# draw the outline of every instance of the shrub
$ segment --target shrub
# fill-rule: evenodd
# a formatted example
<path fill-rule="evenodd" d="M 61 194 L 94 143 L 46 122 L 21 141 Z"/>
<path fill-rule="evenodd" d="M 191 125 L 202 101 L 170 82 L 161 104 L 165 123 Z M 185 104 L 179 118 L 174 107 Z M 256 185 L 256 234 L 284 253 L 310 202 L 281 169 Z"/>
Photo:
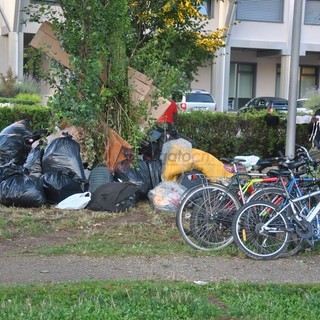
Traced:
<path fill-rule="evenodd" d="M 18 93 L 16 97 L 15 97 L 19 102 L 19 100 L 24 101 L 28 101 L 34 103 L 34 104 L 41 103 L 41 96 L 37 94 L 33 93 Z"/>
<path fill-rule="evenodd" d="M 41 128 L 48 128 L 51 115 L 50 109 L 46 107 L 40 106 L 18 106 L 20 105 L 12 107 L 4 107 L 0 108 L 0 131 L 6 127 L 17 121 L 25 119 L 29 121 L 31 126 L 34 131 Z"/>
<path fill-rule="evenodd" d="M 268 126 L 265 119 L 266 114 L 264 111 L 251 114 L 238 114 L 215 112 L 217 113 L 195 111 L 190 113 L 179 113 L 176 122 L 176 127 L 179 134 L 190 138 L 197 143 L 195 147 L 211 154 L 217 158 L 226 157 L 232 157 L 240 155 L 255 155 L 263 158 L 279 156 L 279 151 L 284 152 L 285 148 L 287 122 L 285 118 L 280 117 L 280 123 L 277 127 Z M 308 148 L 310 147 L 308 128 L 307 124 L 299 124 L 296 128 L 296 143 L 303 145 Z"/>
<path fill-rule="evenodd" d="M 305 102 L 304 106 L 307 108 L 313 109 L 315 111 L 319 109 L 320 109 L 320 90 L 318 89 L 311 89 L 306 93 L 306 97 L 309 99 Z"/>
<path fill-rule="evenodd" d="M 19 81 L 15 83 L 15 90 L 19 93 L 23 93 L 34 94 L 40 96 L 40 85 L 39 81 L 35 80 L 32 76 L 25 75 L 23 79 L 24 80 Z"/>
<path fill-rule="evenodd" d="M 7 97 L 14 97 L 16 94 L 15 86 L 17 78 L 18 77 L 14 75 L 11 67 L 9 67 L 5 75 L 1 73 L 0 74 L 0 78 L 3 86 L 1 92 L 2 96 Z"/>

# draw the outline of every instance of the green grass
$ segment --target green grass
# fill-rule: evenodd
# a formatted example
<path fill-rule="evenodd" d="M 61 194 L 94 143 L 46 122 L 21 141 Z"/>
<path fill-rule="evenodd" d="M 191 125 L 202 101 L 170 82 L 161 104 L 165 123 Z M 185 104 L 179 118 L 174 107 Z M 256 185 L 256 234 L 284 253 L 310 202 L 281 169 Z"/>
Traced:
<path fill-rule="evenodd" d="M 28 319 L 87 319 L 151 319 L 245 319 L 318 319 L 320 304 L 320 285 L 277 285 L 273 284 L 261 285 L 233 282 L 199 285 L 191 283 L 156 281 L 111 281 L 53 284 L 18 286 L 0 286 L 0 304 L 1 308 L 0 319 L 11 320 Z"/>
<path fill-rule="evenodd" d="M 148 256 L 158 255 L 164 256 L 185 254 L 195 256 L 209 256 L 244 257 L 237 247 L 233 244 L 220 251 L 212 251 L 208 252 L 195 250 L 184 242 L 176 226 L 174 213 L 155 211 L 148 202 L 143 202 L 136 207 L 126 212 L 119 213 L 97 212 L 86 210 L 58 210 L 53 207 L 35 208 L 28 209 L 24 208 L 9 208 L 0 206 L 0 239 L 32 238 L 33 243 L 32 252 L 44 255 L 83 254 L 94 256 L 116 255 L 121 256 L 135 255 Z M 314 255 L 320 253 L 320 246 L 317 244 L 314 250 L 308 250 L 298 254 L 302 255 Z M 58 241 L 53 235 L 60 231 L 68 235 L 66 241 Z M 53 241 L 45 241 L 46 245 L 43 245 L 43 237 Z"/>
<path fill-rule="evenodd" d="M 320 284 L 298 285 L 257 284 L 233 282 L 207 283 L 203 285 L 181 282 L 151 281 L 113 281 L 87 281 L 76 283 L 45 284 L 39 285 L 0 285 L 0 320 L 39 319 L 131 319 L 217 319 L 221 320 L 234 319 L 318 319 L 320 307 Z M 235 245 L 231 245 L 224 250 L 210 253 L 193 250 L 184 243 L 175 225 L 175 216 L 171 213 L 157 212 L 147 203 L 141 203 L 137 208 L 121 213 L 94 212 L 86 210 L 67 211 L 50 208 L 34 208 L 28 209 L 0 207 L 0 239 L 36 237 L 46 237 L 50 238 L 50 234 L 61 231 L 70 232 L 70 239 L 44 247 L 39 240 L 39 246 L 31 252 L 46 255 L 76 253 L 96 256 L 107 255 L 127 256 L 132 255 L 150 256 L 155 255 L 176 256 L 181 254 L 198 257 L 208 255 L 241 256 Z M 305 255 L 317 254 L 319 249 L 300 254 Z M 216 269 L 209 272 L 218 272 Z"/>

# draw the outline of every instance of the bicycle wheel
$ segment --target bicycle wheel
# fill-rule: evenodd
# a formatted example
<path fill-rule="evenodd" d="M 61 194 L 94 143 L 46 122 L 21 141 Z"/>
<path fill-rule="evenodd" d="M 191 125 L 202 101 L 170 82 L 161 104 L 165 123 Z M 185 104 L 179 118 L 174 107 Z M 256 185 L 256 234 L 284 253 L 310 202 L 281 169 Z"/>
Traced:
<path fill-rule="evenodd" d="M 234 240 L 240 250 L 246 254 L 249 258 L 264 260 L 274 259 L 280 256 L 286 249 L 289 243 L 291 234 L 286 216 L 278 211 L 277 207 L 271 203 L 262 200 L 260 201 L 252 201 L 240 208 L 234 217 L 232 227 L 232 232 Z"/>
<path fill-rule="evenodd" d="M 252 195 L 249 199 L 251 201 L 262 200 L 271 202 L 276 205 L 277 205 L 279 209 L 281 206 L 286 204 L 286 195 L 283 189 L 279 188 L 264 188 L 266 189 L 259 190 Z M 286 250 L 286 251 L 281 254 L 281 257 L 288 257 L 294 255 L 302 249 L 303 245 L 303 239 L 297 236 L 297 234 L 292 230 L 290 242 Z M 292 227 L 293 230 L 295 229 Z"/>
<path fill-rule="evenodd" d="M 286 195 L 283 189 L 284 188 L 277 187 L 268 187 L 266 188 L 260 189 L 253 193 L 247 200 L 247 202 L 252 201 L 262 200 L 265 201 L 271 201 L 273 204 L 278 205 L 283 203 L 282 198 L 287 196 Z"/>
<path fill-rule="evenodd" d="M 266 189 L 258 191 L 252 195 L 249 199 L 251 201 L 261 200 L 270 201 L 278 206 L 278 208 L 286 204 L 286 196 L 284 192 L 281 188 L 266 188 Z M 294 228 L 295 223 L 288 218 L 288 222 L 291 230 L 292 230 L 291 237 L 289 244 L 285 252 L 281 253 L 281 257 L 288 257 L 294 255 L 304 248 L 304 239 L 298 236 L 295 231 L 295 226 Z M 313 208 L 320 200 L 320 195 L 315 195 L 302 201 L 295 203 L 295 205 L 298 211 L 305 215 L 307 215 L 311 208 Z"/>
<path fill-rule="evenodd" d="M 233 241 L 231 228 L 233 215 L 241 206 L 239 201 L 236 196 L 225 187 L 218 184 L 212 184 L 205 186 L 201 186 L 193 190 L 183 197 L 176 216 L 176 222 L 179 232 L 186 243 L 195 249 L 202 250 L 218 250 L 227 246 Z"/>

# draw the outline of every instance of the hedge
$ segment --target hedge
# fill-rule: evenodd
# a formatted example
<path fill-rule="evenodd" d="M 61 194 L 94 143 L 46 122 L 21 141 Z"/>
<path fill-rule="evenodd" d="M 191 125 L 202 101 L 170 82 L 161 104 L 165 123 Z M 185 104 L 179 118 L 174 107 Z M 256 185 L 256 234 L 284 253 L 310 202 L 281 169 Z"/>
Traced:
<path fill-rule="evenodd" d="M 201 112 L 197 111 L 189 113 L 179 113 L 176 122 L 176 130 L 182 135 L 188 137 L 194 141 L 196 145 L 195 147 L 204 151 L 208 152 L 217 158 L 226 157 L 233 157 L 239 155 L 255 155 L 263 158 L 279 156 L 279 151 L 284 153 L 285 149 L 287 122 L 285 116 L 279 116 L 279 124 L 275 126 L 271 126 L 267 124 L 265 112 L 258 112 L 251 114 L 221 113 Z M 308 124 L 300 124 L 296 126 L 296 144 L 304 145 L 305 147 L 310 148 L 310 143 L 308 140 Z"/>
<path fill-rule="evenodd" d="M 0 107 L 0 128 L 1 130 L 15 122 L 24 119 L 28 120 L 33 131 L 42 128 L 48 128 L 49 126 L 51 115 L 50 108 L 42 106 L 33 106 L 17 105 L 13 107 Z"/>
<path fill-rule="evenodd" d="M 279 125 L 275 126 L 268 126 L 265 118 L 267 113 L 260 112 L 249 114 L 224 113 L 218 112 L 214 113 L 197 111 L 189 113 L 179 113 L 175 125 L 178 133 L 193 140 L 196 148 L 203 150 L 213 155 L 217 158 L 226 157 L 233 157 L 239 155 L 254 155 L 264 158 L 278 156 L 280 151 L 284 152 L 285 148 L 286 132 L 287 123 L 285 117 L 280 117 Z M 19 105 L 12 107 L 4 107 L 0 108 L 0 130 L 16 121 L 24 119 L 29 120 L 32 130 L 50 127 L 51 112 L 48 107 L 40 106 L 36 105 L 32 106 Z M 300 124 L 296 126 L 296 143 L 304 146 L 310 148 L 308 128 L 308 124 Z"/>

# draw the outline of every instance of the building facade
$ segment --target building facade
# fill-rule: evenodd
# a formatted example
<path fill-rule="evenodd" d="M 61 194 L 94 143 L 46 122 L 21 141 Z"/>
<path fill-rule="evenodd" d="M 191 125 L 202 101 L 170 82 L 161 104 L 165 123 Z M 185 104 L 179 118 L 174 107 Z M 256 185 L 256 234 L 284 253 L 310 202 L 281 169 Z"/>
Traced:
<path fill-rule="evenodd" d="M 207 15 L 209 20 L 208 31 L 228 26 L 226 46 L 220 49 L 215 60 L 200 70 L 196 81 L 191 84 L 191 88 L 200 88 L 210 91 L 216 99 L 219 111 L 236 110 L 242 106 L 251 98 L 258 96 L 276 96 L 288 98 L 289 90 L 292 32 L 295 0 L 254 0 L 220 1 L 204 1 L 201 12 Z M 5 73 L 10 65 L 15 74 L 21 79 L 24 73 L 24 53 L 33 36 L 40 26 L 35 23 L 21 24 L 26 17 L 22 10 L 31 0 L 0 0 L 0 73 Z M 320 31 L 320 0 L 301 0 L 303 4 L 301 14 L 302 16 L 297 98 L 304 97 L 308 91 L 319 87 L 320 39 L 318 35 Z"/>
<path fill-rule="evenodd" d="M 229 25 L 226 46 L 219 51 L 213 65 L 203 68 L 199 74 L 198 81 L 192 84 L 192 88 L 200 88 L 208 90 L 215 96 L 219 111 L 235 110 L 242 106 L 251 98 L 258 96 L 275 96 L 288 98 L 289 88 L 292 35 L 294 19 L 294 8 L 295 0 L 237 0 L 236 2 L 206 1 L 210 4 L 208 14 L 210 21 L 208 28 L 212 30 Z M 310 90 L 319 88 L 320 40 L 318 36 L 320 30 L 320 0 L 298 0 L 302 2 L 302 15 L 297 97 L 302 99 Z"/>

